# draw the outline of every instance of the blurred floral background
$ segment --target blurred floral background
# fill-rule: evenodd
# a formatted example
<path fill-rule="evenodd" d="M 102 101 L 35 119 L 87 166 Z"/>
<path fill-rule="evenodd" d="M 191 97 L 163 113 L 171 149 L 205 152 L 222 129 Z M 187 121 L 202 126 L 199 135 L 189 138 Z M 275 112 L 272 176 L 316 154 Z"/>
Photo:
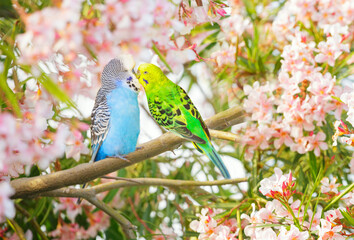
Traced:
<path fill-rule="evenodd" d="M 235 106 L 241 106 L 247 114 L 245 122 L 224 130 L 234 134 L 231 140 L 213 139 L 233 178 L 247 178 L 239 183 L 225 185 L 197 187 L 136 186 L 116 189 L 99 194 L 98 198 L 127 218 L 136 228 L 136 239 L 327 239 L 351 239 L 354 235 L 354 129 L 354 43 L 354 2 L 349 0 L 295 0 L 283 1 L 261 0 L 153 0 L 149 1 L 137 0 L 1 0 L 0 5 L 0 99 L 0 235 L 1 239 L 127 239 L 122 227 L 104 212 L 87 202 L 77 206 L 75 198 L 44 197 L 20 199 L 10 199 L 14 192 L 10 182 L 15 179 L 43 175 L 70 168 L 90 160 L 90 115 L 96 94 L 100 86 L 100 73 L 109 60 L 121 54 L 132 54 L 138 66 L 142 62 L 152 62 L 160 66 L 169 78 L 185 89 L 205 119 Z M 212 164 L 189 143 L 184 143 L 180 148 L 115 172 L 110 175 L 128 178 L 152 178 L 209 181 L 222 179 Z M 141 133 L 138 143 L 144 143 L 161 135 L 166 130 L 159 128 L 149 115 L 144 92 L 138 96 L 141 104 Z M 89 184 L 97 185 L 111 180 L 99 179 Z"/>

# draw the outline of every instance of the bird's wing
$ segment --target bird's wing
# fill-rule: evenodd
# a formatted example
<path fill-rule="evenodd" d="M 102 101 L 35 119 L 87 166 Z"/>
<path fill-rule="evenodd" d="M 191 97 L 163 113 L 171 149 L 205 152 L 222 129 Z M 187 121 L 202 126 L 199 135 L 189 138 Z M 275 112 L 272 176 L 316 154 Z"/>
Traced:
<path fill-rule="evenodd" d="M 159 125 L 163 126 L 168 130 L 173 132 L 193 142 L 203 144 L 207 143 L 202 138 L 194 134 L 189 130 L 187 126 L 188 124 L 186 119 L 182 112 L 182 107 L 188 111 L 201 122 L 204 132 L 206 128 L 206 135 L 210 136 L 205 124 L 201 118 L 199 113 L 183 89 L 178 86 L 179 89 L 173 93 L 171 99 L 180 98 L 183 104 L 174 103 L 170 103 L 163 101 L 157 96 L 153 97 L 154 98 L 148 100 L 149 109 L 151 113 Z"/>
<path fill-rule="evenodd" d="M 183 106 L 184 109 L 188 111 L 191 115 L 199 121 L 209 141 L 210 139 L 210 134 L 208 129 L 199 112 L 192 102 L 188 95 L 187 94 L 184 89 L 177 85 L 176 86 L 177 92 L 179 93 L 180 101 L 180 106 Z"/>
<path fill-rule="evenodd" d="M 110 113 L 107 102 L 106 98 L 106 94 L 104 92 L 105 90 L 101 88 L 98 93 L 96 99 L 94 107 L 91 116 L 91 138 L 92 152 L 92 156 L 91 161 L 94 161 L 98 152 L 99 149 L 106 137 L 109 129 L 110 119 Z"/>

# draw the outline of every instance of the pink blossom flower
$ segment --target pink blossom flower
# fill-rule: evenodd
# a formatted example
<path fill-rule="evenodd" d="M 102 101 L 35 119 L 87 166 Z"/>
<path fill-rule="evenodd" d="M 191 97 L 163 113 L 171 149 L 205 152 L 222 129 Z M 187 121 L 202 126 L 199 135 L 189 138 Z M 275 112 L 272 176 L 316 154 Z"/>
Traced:
<path fill-rule="evenodd" d="M 79 227 L 78 223 L 72 223 L 70 224 L 64 223 L 60 225 L 58 225 L 57 229 L 49 233 L 49 236 L 54 237 L 55 240 L 63 240 L 72 239 L 76 239 L 77 233 L 79 231 Z"/>
<path fill-rule="evenodd" d="M 349 116 L 345 119 L 353 126 L 354 126 L 354 89 L 354 83 L 350 91 L 346 92 L 343 93 L 340 97 L 341 101 L 342 101 L 348 106 L 348 110 L 347 115 Z"/>
<path fill-rule="evenodd" d="M 318 44 L 319 54 L 316 55 L 315 60 L 315 61 L 320 63 L 325 62 L 327 62 L 330 66 L 334 66 L 335 62 L 336 59 L 341 55 L 343 51 L 348 52 L 349 52 L 349 45 L 347 44 L 342 44 L 341 41 L 341 37 L 338 35 L 332 37 L 328 37 L 326 42 L 323 42 L 323 41 Z"/>
<path fill-rule="evenodd" d="M 214 219 L 208 215 L 210 209 L 204 208 L 201 210 L 201 214 L 197 214 L 200 220 L 193 220 L 190 224 L 190 228 L 196 232 L 205 234 L 206 233 L 210 232 L 214 232 L 215 227 L 216 229 L 217 223 Z"/>
<path fill-rule="evenodd" d="M 278 240 L 278 238 L 276 234 L 273 229 L 269 227 L 265 227 L 264 229 L 260 229 L 260 230 L 256 232 L 255 238 L 251 238 L 256 240 L 259 239 L 276 240 Z"/>
<path fill-rule="evenodd" d="M 83 140 L 84 140 L 82 135 L 80 131 L 74 129 L 71 133 L 66 141 L 67 146 L 66 149 L 66 158 L 70 158 L 72 157 L 77 161 L 81 160 L 80 159 L 80 155 L 83 154 L 87 154 L 90 152 L 89 151 L 88 147 L 84 144 Z"/>
<path fill-rule="evenodd" d="M 5 217 L 8 218 L 14 218 L 15 216 L 15 210 L 13 201 L 10 198 L 10 196 L 14 194 L 14 191 L 10 185 L 9 182 L 5 181 L 1 181 L 3 182 L 0 182 L 0 222 L 1 222 L 5 221 Z"/>
<path fill-rule="evenodd" d="M 232 43 L 236 43 L 238 38 L 242 35 L 245 30 L 250 27 L 251 23 L 252 22 L 248 19 L 243 19 L 245 18 L 241 15 L 236 13 L 232 13 L 230 16 L 222 20 L 221 21 L 221 28 L 225 35 L 226 35 L 226 39 L 230 40 Z"/>
<path fill-rule="evenodd" d="M 343 216 L 340 210 L 344 210 L 344 208 L 339 208 L 341 209 L 335 209 L 329 210 L 324 213 L 325 217 L 326 220 L 332 223 L 336 222 L 336 220 L 344 219 L 343 218 Z"/>
<path fill-rule="evenodd" d="M 278 149 L 284 144 L 289 147 L 294 143 L 293 140 L 290 136 L 290 126 L 283 123 L 278 123 L 274 122 L 272 125 L 272 127 L 276 129 L 276 132 L 273 133 L 273 137 L 277 139 L 274 140 L 274 147 Z"/>
<path fill-rule="evenodd" d="M 211 54 L 211 58 L 215 59 L 216 63 L 217 63 L 218 67 L 221 67 L 234 64 L 235 60 L 236 47 L 232 45 L 228 46 L 227 45 L 223 45 L 219 51 L 214 52 Z"/>
<path fill-rule="evenodd" d="M 278 222 L 278 218 L 274 212 L 275 208 L 275 205 L 271 202 L 267 202 L 266 207 L 259 210 L 257 214 L 264 222 L 276 223 Z"/>
<path fill-rule="evenodd" d="M 322 225 L 317 227 L 319 236 L 318 240 L 343 240 L 346 238 L 340 234 L 342 227 L 341 225 L 333 226 L 331 222 L 327 221 L 328 220 L 321 219 L 320 221 Z"/>
<path fill-rule="evenodd" d="M 311 136 L 307 137 L 308 143 L 306 149 L 308 151 L 312 151 L 313 149 L 316 156 L 320 156 L 320 151 L 323 150 L 327 150 L 328 148 L 328 146 L 326 142 L 323 141 L 326 139 L 326 135 L 322 132 L 318 132 L 317 134 L 312 134 Z"/>
<path fill-rule="evenodd" d="M 338 189 L 337 189 L 340 184 L 335 184 L 335 183 L 337 179 L 334 177 L 330 183 L 328 177 L 324 177 L 321 181 L 322 185 L 321 188 L 321 192 L 324 193 L 333 193 L 338 194 Z"/>
<path fill-rule="evenodd" d="M 231 240 L 237 240 L 237 232 L 232 232 L 230 228 L 230 227 L 223 225 L 219 225 L 215 230 L 215 232 L 211 235 L 210 235 L 209 239 L 212 240 L 226 240 L 224 239 Z"/>
<path fill-rule="evenodd" d="M 319 226 L 322 212 L 322 208 L 318 208 L 316 213 L 314 214 L 310 208 L 308 211 L 308 221 L 305 221 L 304 224 L 307 228 L 310 228 L 310 224 L 312 220 L 311 229 L 308 229 L 312 231 L 313 231 L 317 229 L 317 226 Z"/>
<path fill-rule="evenodd" d="M 263 223 L 263 222 L 259 215 L 258 214 L 255 210 L 255 208 L 254 204 L 252 204 L 253 210 L 249 217 L 246 213 L 241 214 L 241 219 L 243 219 L 248 222 L 248 224 L 244 229 L 245 235 L 250 237 L 252 239 L 256 239 L 256 235 L 258 231 L 261 231 L 261 228 L 256 226 Z"/>
<path fill-rule="evenodd" d="M 74 198 L 70 198 L 62 197 L 60 198 L 59 199 L 60 203 L 59 204 L 55 206 L 54 211 L 56 212 L 66 210 L 66 213 L 71 222 L 74 223 L 77 215 L 82 213 L 82 206 L 81 206 L 77 204 L 77 200 Z"/>
<path fill-rule="evenodd" d="M 354 191 L 350 192 L 342 198 L 347 206 L 350 207 L 353 205 L 354 205 Z"/>
<path fill-rule="evenodd" d="M 259 190 L 263 195 L 274 198 L 282 197 L 286 197 L 288 200 L 293 193 L 292 187 L 293 188 L 295 183 L 292 181 L 296 179 L 294 177 L 293 179 L 291 172 L 288 174 L 283 175 L 282 171 L 278 168 L 274 168 L 274 173 L 276 174 L 268 178 L 264 178 L 260 183 L 261 186 L 260 186 Z"/>
<path fill-rule="evenodd" d="M 284 227 L 283 226 L 280 228 L 280 232 L 278 236 L 278 239 L 287 240 L 306 240 L 309 238 L 309 234 L 307 231 L 301 232 L 296 226 L 292 225 L 291 226 L 289 231 Z"/>

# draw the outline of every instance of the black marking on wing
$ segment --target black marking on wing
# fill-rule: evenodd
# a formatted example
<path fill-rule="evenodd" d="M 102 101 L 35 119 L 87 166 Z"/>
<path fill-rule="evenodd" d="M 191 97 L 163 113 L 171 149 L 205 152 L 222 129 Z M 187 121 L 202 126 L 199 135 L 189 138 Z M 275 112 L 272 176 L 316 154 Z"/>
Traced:
<path fill-rule="evenodd" d="M 158 124 L 162 126 L 168 130 L 173 132 L 191 141 L 203 144 L 205 143 L 205 140 L 195 135 L 187 128 L 187 124 L 184 118 L 180 109 L 175 105 L 169 104 L 163 101 L 158 97 L 152 99 L 148 99 L 148 104 L 150 112 Z"/>
<path fill-rule="evenodd" d="M 193 116 L 199 120 L 203 129 L 205 132 L 209 140 L 210 140 L 210 134 L 208 129 L 199 112 L 192 102 L 188 95 L 187 94 L 184 90 L 184 89 L 177 85 L 176 86 L 177 90 L 180 94 L 180 99 L 181 103 L 186 110 Z"/>
<path fill-rule="evenodd" d="M 106 98 L 105 89 L 101 88 L 98 93 L 96 98 L 94 107 L 91 116 L 91 142 L 92 148 L 94 151 L 92 154 L 92 158 L 94 159 L 102 143 L 106 137 L 108 132 L 110 119 L 110 114 Z"/>

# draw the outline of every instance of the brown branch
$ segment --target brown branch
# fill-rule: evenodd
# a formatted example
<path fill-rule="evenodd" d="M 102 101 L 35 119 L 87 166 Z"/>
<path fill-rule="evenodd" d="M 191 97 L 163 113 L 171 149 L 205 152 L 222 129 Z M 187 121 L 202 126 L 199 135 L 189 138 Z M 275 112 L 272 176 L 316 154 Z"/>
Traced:
<path fill-rule="evenodd" d="M 128 181 L 126 180 L 119 180 L 112 182 L 102 184 L 95 186 L 91 188 L 82 189 L 72 188 L 63 188 L 46 192 L 41 193 L 37 195 L 32 195 L 31 197 L 45 196 L 56 197 L 71 197 L 78 198 L 78 197 L 86 199 L 93 197 L 96 194 L 114 189 L 125 187 L 138 186 L 154 186 L 177 187 L 181 187 L 185 188 L 189 187 L 210 186 L 214 186 L 239 183 L 246 182 L 248 178 L 225 179 L 221 180 L 207 181 L 178 180 L 170 179 L 152 178 L 133 178 Z"/>
<path fill-rule="evenodd" d="M 203 6 L 202 0 L 196 0 L 197 7 L 198 6 Z"/>
<path fill-rule="evenodd" d="M 240 139 L 240 137 L 239 136 L 235 134 L 230 132 L 226 132 L 217 130 L 210 129 L 209 131 L 212 137 L 225 140 L 231 141 L 236 142 L 234 141 L 239 141 Z"/>
<path fill-rule="evenodd" d="M 129 204 L 130 204 L 132 212 L 137 220 L 144 226 L 146 230 L 150 232 L 152 234 L 154 234 L 154 232 L 151 228 L 150 229 L 147 225 L 139 216 L 136 211 L 134 207 L 134 205 L 131 199 L 131 197 L 130 197 L 127 199 Z"/>
<path fill-rule="evenodd" d="M 110 216 L 120 224 L 125 235 L 126 235 L 127 239 L 136 239 L 135 233 L 136 229 L 136 226 L 132 225 L 129 220 L 128 220 L 117 211 L 94 196 L 95 197 L 91 197 L 87 198 L 87 200 L 98 208 L 102 210 L 107 214 Z"/>
<path fill-rule="evenodd" d="M 166 133 L 159 137 L 146 143 L 140 145 L 138 150 L 125 156 L 129 161 L 124 160 L 117 158 L 109 158 L 97 162 L 81 164 L 70 169 L 56 172 L 50 174 L 27 178 L 20 178 L 11 181 L 11 185 L 15 192 L 12 199 L 23 198 L 40 193 L 57 189 L 76 184 L 83 184 L 99 177 L 126 167 L 157 155 L 177 148 L 185 140 L 171 133 Z M 224 129 L 239 123 L 243 122 L 244 117 L 244 113 L 240 107 L 235 107 L 219 113 L 210 118 L 205 121 L 209 128 L 214 129 Z"/>

